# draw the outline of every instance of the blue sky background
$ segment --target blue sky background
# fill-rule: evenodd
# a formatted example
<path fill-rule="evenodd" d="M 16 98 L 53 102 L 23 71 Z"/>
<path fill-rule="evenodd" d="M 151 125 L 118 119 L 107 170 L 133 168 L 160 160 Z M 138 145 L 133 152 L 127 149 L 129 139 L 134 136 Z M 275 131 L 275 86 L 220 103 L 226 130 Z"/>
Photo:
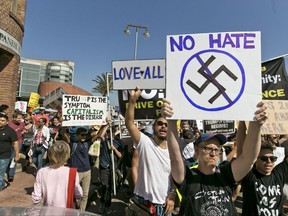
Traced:
<path fill-rule="evenodd" d="M 91 80 L 104 72 L 110 72 L 112 61 L 116 60 L 129 60 L 134 59 L 135 28 L 130 28 L 131 34 L 128 38 L 123 32 L 126 24 L 147 25 L 151 36 L 148 40 L 143 38 L 144 30 L 139 30 L 137 59 L 153 59 L 166 58 L 166 35 L 237 31 L 261 31 L 262 49 L 262 61 L 288 53 L 288 29 L 287 25 L 288 15 L 288 0 L 184 0 L 180 1 L 170 0 L 148 0 L 144 1 L 136 0 L 41 0 L 27 0 L 24 38 L 22 46 L 22 57 L 27 58 L 54 60 L 69 60 L 75 62 L 74 85 L 91 92 L 96 83 Z M 118 104 L 117 93 L 111 93 L 111 105 Z"/>

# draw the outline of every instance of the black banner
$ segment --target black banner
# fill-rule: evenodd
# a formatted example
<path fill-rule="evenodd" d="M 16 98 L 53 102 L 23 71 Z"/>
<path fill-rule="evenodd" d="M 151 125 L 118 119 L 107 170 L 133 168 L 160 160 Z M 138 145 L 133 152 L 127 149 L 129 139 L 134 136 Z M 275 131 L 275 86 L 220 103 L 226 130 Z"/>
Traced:
<path fill-rule="evenodd" d="M 141 95 L 137 101 L 135 111 L 135 119 L 154 119 L 161 114 L 160 111 L 163 103 L 162 99 L 164 98 L 166 94 L 165 90 L 159 90 L 161 89 L 157 90 L 143 90 Z M 128 90 L 118 90 L 118 100 L 119 104 L 120 112 L 124 117 L 125 115 L 126 109 L 128 105 L 130 95 Z"/>
<path fill-rule="evenodd" d="M 235 132 L 235 121 L 226 120 L 220 121 L 222 120 L 204 120 L 203 123 L 203 127 L 204 133 L 209 132 L 217 133 L 230 134 Z"/>
<path fill-rule="evenodd" d="M 288 100 L 288 79 L 285 67 L 285 59 L 282 57 L 273 60 L 262 63 L 262 97 L 263 99 L 276 100 Z"/>

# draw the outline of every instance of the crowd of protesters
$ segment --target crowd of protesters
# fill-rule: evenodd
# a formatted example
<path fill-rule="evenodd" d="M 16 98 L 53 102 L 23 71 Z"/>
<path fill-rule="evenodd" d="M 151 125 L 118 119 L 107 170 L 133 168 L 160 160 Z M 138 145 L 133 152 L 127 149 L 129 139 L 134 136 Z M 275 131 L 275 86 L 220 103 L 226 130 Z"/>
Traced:
<path fill-rule="evenodd" d="M 39 113 L 21 113 L 18 109 L 11 113 L 12 119 L 8 121 L 9 107 L 5 105 L 0 106 L 0 131 L 5 131 L 6 137 L 0 137 L 0 141 L 3 146 L 0 151 L 0 191 L 8 187 L 9 182 L 13 182 L 17 163 L 20 157 L 26 161 L 26 166 L 33 166 L 35 178 L 34 190 L 32 194 L 32 200 L 35 205 L 41 202 L 48 206 L 78 208 L 83 212 L 87 207 L 89 188 L 92 182 L 100 183 L 99 195 L 100 199 L 99 213 L 110 214 L 113 189 L 112 171 L 116 171 L 118 189 L 122 186 L 128 186 L 127 196 L 131 197 L 130 202 L 124 214 L 132 215 L 136 212 L 144 211 L 154 216 L 175 215 L 206 215 L 212 212 L 217 212 L 221 215 L 237 215 L 233 202 L 243 190 L 243 215 L 284 215 L 285 208 L 288 198 L 288 165 L 286 158 L 288 151 L 288 136 L 276 134 L 260 135 L 260 129 L 266 118 L 265 105 L 261 102 L 255 113 L 255 121 L 250 122 L 247 128 L 244 122 L 239 122 L 238 128 L 234 134 L 225 135 L 219 134 L 205 133 L 198 128 L 195 121 L 181 120 L 179 127 L 175 122 L 164 117 L 173 115 L 173 108 L 169 101 L 165 99 L 161 117 L 143 125 L 135 124 L 134 113 L 134 105 L 141 93 L 140 89 L 131 90 L 129 103 L 126 111 L 125 122 L 132 140 L 127 144 L 122 141 L 119 125 L 112 125 L 111 120 L 107 119 L 107 124 L 95 126 L 81 126 L 63 127 L 60 112 L 50 113 L 45 112 L 45 107 L 40 107 Z M 67 188 L 72 171 L 69 167 L 73 168 L 77 171 L 74 178 L 74 190 L 77 201 L 69 205 L 69 197 L 67 193 L 60 197 L 56 192 L 62 187 Z M 100 143 L 100 155 L 96 158 L 88 154 L 89 148 L 97 139 Z M 284 147 L 285 159 L 275 165 L 277 158 L 273 150 L 278 147 Z M 91 171 L 93 166 L 97 167 L 97 179 L 92 179 Z M 111 152 L 114 152 L 114 161 L 111 160 Z"/>

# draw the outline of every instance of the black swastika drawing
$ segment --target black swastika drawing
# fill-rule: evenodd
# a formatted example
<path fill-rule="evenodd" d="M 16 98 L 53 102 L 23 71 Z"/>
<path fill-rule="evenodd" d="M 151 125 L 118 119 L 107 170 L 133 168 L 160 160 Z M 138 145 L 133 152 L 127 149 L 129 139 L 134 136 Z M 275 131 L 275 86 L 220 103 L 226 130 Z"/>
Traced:
<path fill-rule="evenodd" d="M 222 65 L 212 74 L 208 67 L 216 58 L 212 55 L 202 66 L 198 71 L 203 77 L 207 79 L 203 84 L 203 85 L 199 87 L 189 79 L 186 82 L 187 86 L 188 85 L 200 94 L 204 91 L 209 84 L 211 84 L 215 85 L 218 90 L 214 96 L 207 101 L 211 104 L 221 95 L 227 100 L 229 104 L 233 103 L 226 93 L 226 89 L 216 80 L 216 77 L 223 72 L 225 72 L 229 77 L 235 81 L 239 78 L 234 74 L 224 65 Z"/>

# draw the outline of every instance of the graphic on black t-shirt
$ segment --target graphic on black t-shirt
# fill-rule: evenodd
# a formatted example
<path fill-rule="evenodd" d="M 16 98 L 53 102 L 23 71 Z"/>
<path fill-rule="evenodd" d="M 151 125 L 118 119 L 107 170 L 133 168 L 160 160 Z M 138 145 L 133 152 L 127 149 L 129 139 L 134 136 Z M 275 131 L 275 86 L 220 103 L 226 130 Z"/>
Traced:
<path fill-rule="evenodd" d="M 259 182 L 255 182 L 255 186 L 257 194 L 260 199 L 259 202 L 259 206 L 257 203 L 257 208 L 259 215 L 279 215 L 279 210 L 274 208 L 278 201 L 279 202 L 281 195 L 281 186 L 277 184 L 278 185 L 272 185 L 266 186 L 262 184 L 259 184 Z"/>

